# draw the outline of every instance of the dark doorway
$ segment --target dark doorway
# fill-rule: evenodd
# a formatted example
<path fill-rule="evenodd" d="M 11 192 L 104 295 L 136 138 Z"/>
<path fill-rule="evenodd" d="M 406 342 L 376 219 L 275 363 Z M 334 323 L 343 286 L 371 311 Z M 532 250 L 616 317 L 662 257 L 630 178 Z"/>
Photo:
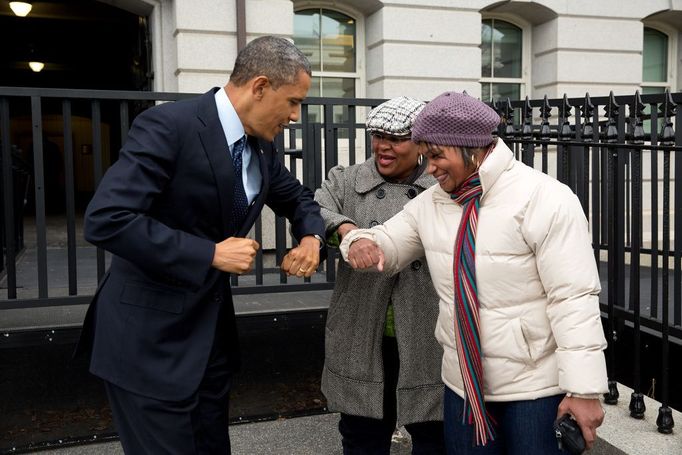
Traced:
<path fill-rule="evenodd" d="M 121 90 L 150 90 L 152 77 L 150 62 L 150 45 L 147 18 L 123 10 L 94 0 L 44 0 L 32 2 L 33 8 L 26 17 L 18 17 L 10 9 L 6 1 L 0 2 L 0 42 L 5 43 L 0 49 L 0 86 Z M 29 61 L 42 61 L 45 65 L 41 72 L 33 72 L 28 65 Z"/>

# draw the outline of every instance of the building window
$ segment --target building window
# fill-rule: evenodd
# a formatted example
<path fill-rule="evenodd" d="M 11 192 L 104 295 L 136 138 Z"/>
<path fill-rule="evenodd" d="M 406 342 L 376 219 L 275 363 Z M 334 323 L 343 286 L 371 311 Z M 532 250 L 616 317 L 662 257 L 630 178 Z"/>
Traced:
<path fill-rule="evenodd" d="M 525 92 L 525 84 L 523 78 L 523 30 L 512 23 L 497 19 L 484 19 L 482 23 L 481 42 L 481 54 L 482 58 L 481 69 L 481 100 L 486 101 L 509 98 L 513 100 L 521 98 Z"/>
<path fill-rule="evenodd" d="M 295 13 L 294 24 L 294 42 L 310 60 L 313 72 L 312 83 L 308 95 L 312 97 L 333 97 L 354 98 L 356 94 L 356 82 L 358 78 L 357 67 L 357 39 L 356 20 L 341 12 L 320 8 L 299 10 Z M 321 121 L 321 109 L 311 107 L 309 114 L 309 121 Z M 334 114 L 334 121 L 344 121 L 346 108 L 336 107 Z"/>
<path fill-rule="evenodd" d="M 652 28 L 644 27 L 643 48 L 642 94 L 662 93 L 671 86 L 669 79 L 668 63 L 669 51 L 669 40 L 668 35 Z"/>

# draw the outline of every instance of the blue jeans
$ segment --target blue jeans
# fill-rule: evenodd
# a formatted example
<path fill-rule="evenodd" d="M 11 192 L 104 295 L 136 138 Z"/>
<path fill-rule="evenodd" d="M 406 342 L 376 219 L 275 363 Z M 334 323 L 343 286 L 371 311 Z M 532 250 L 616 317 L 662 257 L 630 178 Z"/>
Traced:
<path fill-rule="evenodd" d="M 493 427 L 495 438 L 484 446 L 475 446 L 474 426 L 462 421 L 464 400 L 450 389 L 445 386 L 444 403 L 444 421 L 446 449 L 448 455 L 472 454 L 477 455 L 556 455 L 566 454 L 564 450 L 559 450 L 553 428 L 553 423 L 557 416 L 558 406 L 564 396 L 563 394 L 539 399 L 507 402 L 486 402 L 486 408 L 496 423 Z"/>

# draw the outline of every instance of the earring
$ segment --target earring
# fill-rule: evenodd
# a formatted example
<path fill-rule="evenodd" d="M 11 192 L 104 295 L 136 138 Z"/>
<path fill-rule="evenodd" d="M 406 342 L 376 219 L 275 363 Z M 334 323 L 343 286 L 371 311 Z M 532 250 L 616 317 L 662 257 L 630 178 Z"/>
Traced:
<path fill-rule="evenodd" d="M 421 166 L 423 162 L 423 155 L 419 154 L 418 157 L 417 163 L 419 167 L 420 166 Z"/>

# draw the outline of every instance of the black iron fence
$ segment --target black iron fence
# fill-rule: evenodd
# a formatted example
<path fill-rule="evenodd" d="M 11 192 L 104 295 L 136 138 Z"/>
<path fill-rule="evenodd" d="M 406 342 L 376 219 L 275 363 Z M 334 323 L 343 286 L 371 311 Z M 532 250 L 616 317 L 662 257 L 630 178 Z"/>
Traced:
<path fill-rule="evenodd" d="M 9 309 L 83 304 L 88 302 L 106 267 L 105 251 L 98 249 L 91 260 L 81 260 L 79 224 L 83 209 L 106 169 L 115 159 L 135 115 L 157 102 L 173 101 L 194 96 L 190 94 L 17 88 L 0 88 L 0 131 L 2 159 L 2 222 L 0 232 L 3 242 L 0 271 L 4 296 L 0 296 L 0 310 Z M 340 151 L 349 165 L 365 159 L 370 153 L 363 123 L 365 111 L 383 101 L 368 99 L 345 100 L 324 98 L 309 98 L 302 109 L 302 120 L 276 138 L 282 162 L 310 188 L 318 187 L 329 168 L 337 164 Z M 233 278 L 234 294 L 329 289 L 333 286 L 335 268 L 322 264 L 318 277 L 294 283 L 276 269 L 292 240 L 288 235 L 286 220 L 277 216 L 266 226 L 261 216 L 253 231 L 254 238 L 267 248 L 258 254 L 252 276 Z M 23 220 L 30 220 L 36 236 L 30 240 L 30 253 L 34 255 L 35 270 L 23 272 L 32 274 L 24 286 L 17 283 L 19 259 L 24 246 Z M 19 161 L 28 163 L 30 181 L 24 181 L 16 171 Z M 56 254 L 49 238 L 57 236 L 62 255 Z M 53 280 L 65 271 L 66 288 Z M 274 259 L 267 261 L 268 251 Z M 332 253 L 328 262 L 336 260 Z M 49 222 L 56 217 L 57 225 Z M 323 117 L 331 121 L 321 123 Z"/>
<path fill-rule="evenodd" d="M 661 334 L 660 369 L 655 375 L 660 380 L 659 399 L 662 404 L 657 422 L 658 431 L 670 434 L 674 425 L 669 404 L 671 390 L 679 394 L 679 389 L 670 387 L 671 357 L 669 353 L 671 337 L 679 344 L 682 339 L 682 266 L 682 230 L 682 210 L 675 210 L 675 201 L 682 201 L 682 113 L 676 108 L 682 99 L 682 93 L 640 96 L 637 91 L 633 96 L 586 97 L 582 99 L 528 100 L 493 104 L 503 118 L 498 134 L 512 144 L 519 160 L 553 175 L 571 187 L 579 198 L 591 225 L 595 260 L 601 265 L 602 282 L 606 283 L 602 297 L 602 310 L 607 316 L 607 361 L 610 380 L 605 402 L 613 405 L 618 401 L 616 352 L 626 324 L 632 328 L 632 345 L 628 347 L 633 389 L 630 405 L 631 417 L 644 418 L 642 374 L 643 329 Z"/>
<path fill-rule="evenodd" d="M 661 342 L 657 397 L 662 403 L 658 425 L 660 432 L 671 432 L 670 392 L 680 393 L 670 386 L 670 343 L 682 344 L 682 241 L 682 210 L 675 210 L 675 201 L 682 201 L 682 127 L 681 114 L 675 106 L 682 101 L 682 94 L 619 96 L 507 101 L 493 104 L 503 118 L 498 132 L 522 161 L 567 183 L 581 200 L 592 230 L 594 253 L 603 280 L 602 311 L 606 318 L 610 378 L 616 378 L 616 347 L 623 344 L 623 333 L 632 333 L 631 379 L 635 393 L 631 402 L 632 417 L 643 417 L 641 365 L 642 334 L 654 334 Z M 89 91 L 0 87 L 0 149 L 2 156 L 2 258 L 0 310 L 88 303 L 108 260 L 103 251 L 80 245 L 79 224 L 83 208 L 107 167 L 114 161 L 134 115 L 157 102 L 178 100 L 194 95 L 140 92 Z M 276 139 L 282 162 L 309 187 L 316 189 L 333 165 L 359 163 L 371 154 L 363 120 L 368 109 L 383 100 L 308 98 L 302 108 L 302 120 Z M 252 234 L 266 249 L 258 255 L 253 275 L 233 279 L 234 294 L 330 289 L 334 286 L 336 256 L 333 252 L 312 279 L 294 281 L 279 273 L 277 267 L 291 241 L 284 219 L 262 216 Z M 30 248 L 35 258 L 35 288 L 31 292 L 17 285 L 19 260 Z M 59 247 L 65 254 L 55 257 L 48 245 L 53 209 L 61 221 Z M 17 170 L 19 157 L 29 165 L 29 190 L 22 192 Z M 55 293 L 50 276 L 65 270 L 63 293 Z M 606 402 L 617 401 L 616 382 L 612 380 Z M 34 230 L 31 240 L 21 231 L 30 224 Z M 83 262 L 82 254 L 91 256 Z"/>

